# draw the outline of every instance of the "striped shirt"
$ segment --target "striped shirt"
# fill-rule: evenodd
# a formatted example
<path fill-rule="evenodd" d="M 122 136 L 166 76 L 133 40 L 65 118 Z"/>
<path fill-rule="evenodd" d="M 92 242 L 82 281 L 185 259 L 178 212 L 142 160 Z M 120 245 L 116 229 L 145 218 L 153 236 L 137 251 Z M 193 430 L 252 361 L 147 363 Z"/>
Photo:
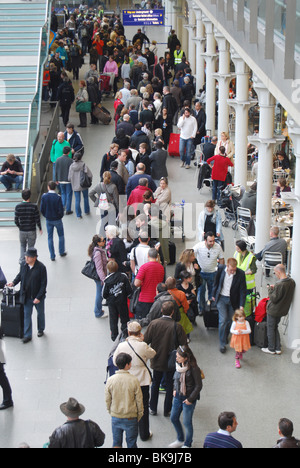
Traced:
<path fill-rule="evenodd" d="M 36 225 L 41 231 L 41 227 L 40 214 L 37 205 L 33 203 L 29 202 L 22 202 L 15 207 L 15 223 L 19 230 L 23 232 L 31 232 L 36 230 Z"/>
<path fill-rule="evenodd" d="M 204 448 L 219 448 L 230 449 L 228 448 L 236 449 L 243 448 L 242 444 L 231 436 L 232 435 L 226 435 L 220 431 L 221 432 L 217 432 L 213 433 L 207 435 L 204 444 Z"/>

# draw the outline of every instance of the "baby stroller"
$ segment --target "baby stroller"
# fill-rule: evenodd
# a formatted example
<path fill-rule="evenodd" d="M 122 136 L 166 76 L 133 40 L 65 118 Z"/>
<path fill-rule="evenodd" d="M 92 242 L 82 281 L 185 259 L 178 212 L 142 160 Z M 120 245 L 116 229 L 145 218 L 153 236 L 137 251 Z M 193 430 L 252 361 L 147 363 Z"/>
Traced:
<path fill-rule="evenodd" d="M 233 221 L 232 229 L 235 230 L 237 229 L 237 209 L 240 205 L 241 200 L 245 191 L 245 188 L 239 185 L 237 186 L 228 185 L 221 193 L 221 195 L 219 203 L 219 207 L 224 210 L 225 218 L 222 222 L 223 227 L 228 227 L 231 221 Z"/>

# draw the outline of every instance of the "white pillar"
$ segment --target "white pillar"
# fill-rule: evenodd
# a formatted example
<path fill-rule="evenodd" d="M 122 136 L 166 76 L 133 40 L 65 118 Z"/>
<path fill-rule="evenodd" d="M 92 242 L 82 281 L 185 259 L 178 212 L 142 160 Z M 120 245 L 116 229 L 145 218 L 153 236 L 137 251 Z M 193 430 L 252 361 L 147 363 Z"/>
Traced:
<path fill-rule="evenodd" d="M 296 286 L 293 301 L 289 315 L 288 338 L 288 344 L 289 348 L 299 348 L 300 346 L 299 339 L 300 341 L 300 316 L 299 312 L 300 294 L 300 280 L 299 276 L 300 252 L 300 245 L 299 241 L 300 231 L 300 126 L 295 123 L 290 117 L 287 122 L 290 137 L 293 142 L 294 150 L 294 154 L 296 157 L 296 170 L 294 194 L 295 194 L 295 199 L 292 203 L 294 210 L 293 237 L 292 252 L 291 277 L 295 280 Z"/>
<path fill-rule="evenodd" d="M 216 41 L 214 35 L 214 26 L 212 22 L 207 18 L 203 16 L 203 21 L 206 31 L 206 52 L 204 55 L 206 62 L 206 113 L 207 119 L 206 126 L 207 130 L 210 130 L 213 136 L 215 134 L 216 104 L 216 91 L 214 74 L 216 71 L 216 60 L 217 56 L 216 49 Z"/>
<path fill-rule="evenodd" d="M 196 48 L 194 40 L 196 31 L 196 25 L 195 12 L 193 11 L 192 2 L 188 2 L 189 8 L 189 24 L 183 26 L 188 32 L 188 45 L 187 58 L 190 64 L 190 67 L 192 71 L 193 76 L 196 72 Z"/>
<path fill-rule="evenodd" d="M 194 3 L 193 7 L 196 15 L 196 32 L 194 40 L 196 45 L 196 94 L 198 94 L 200 88 L 201 90 L 205 83 L 205 60 L 203 55 L 205 50 L 205 42 L 206 42 L 204 25 L 202 19 L 202 12 L 199 7 L 198 8 Z"/>
<path fill-rule="evenodd" d="M 230 46 L 228 42 L 222 34 L 217 31 L 216 30 L 215 37 L 218 44 L 219 58 L 219 72 L 213 75 L 219 83 L 218 114 L 218 135 L 219 141 L 221 138 L 221 132 L 228 131 L 229 125 L 229 107 L 228 102 L 230 81 L 234 75 L 230 73 Z"/>
<path fill-rule="evenodd" d="M 273 162 L 273 153 L 274 149 L 280 142 L 284 141 L 284 137 L 278 137 L 274 136 L 274 124 L 275 100 L 263 83 L 260 82 L 257 77 L 253 78 L 254 89 L 258 95 L 260 109 L 259 136 L 253 136 L 248 138 L 249 142 L 254 144 L 258 149 L 258 168 L 257 191 L 256 229 L 256 235 L 255 250 L 259 253 L 270 239 L 269 235 L 270 231 L 272 215 L 272 206 L 271 202 L 272 198 Z"/>
<path fill-rule="evenodd" d="M 227 103 L 235 109 L 235 169 L 235 185 L 240 184 L 246 188 L 247 184 L 247 161 L 248 129 L 248 122 L 249 118 L 248 116 L 249 108 L 256 103 L 253 101 L 249 101 L 249 75 L 250 71 L 249 68 L 242 58 L 232 49 L 231 56 L 235 65 L 236 83 L 236 97 L 234 100 L 228 99 Z"/>

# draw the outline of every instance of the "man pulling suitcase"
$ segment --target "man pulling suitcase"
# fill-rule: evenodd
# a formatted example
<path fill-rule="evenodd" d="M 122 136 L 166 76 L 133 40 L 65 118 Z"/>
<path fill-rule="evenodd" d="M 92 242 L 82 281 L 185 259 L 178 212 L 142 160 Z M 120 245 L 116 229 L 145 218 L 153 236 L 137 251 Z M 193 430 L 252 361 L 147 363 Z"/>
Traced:
<path fill-rule="evenodd" d="M 13 287 L 20 283 L 21 283 L 20 292 L 20 301 L 24 306 L 24 334 L 23 343 L 28 343 L 32 338 L 32 315 L 33 307 L 36 308 L 38 316 L 38 337 L 43 337 L 45 326 L 45 318 L 44 305 L 46 293 L 47 281 L 47 274 L 46 267 L 41 262 L 37 260 L 37 250 L 33 248 L 26 251 L 25 256 L 25 262 L 21 266 L 20 272 L 13 281 L 6 286 Z"/>

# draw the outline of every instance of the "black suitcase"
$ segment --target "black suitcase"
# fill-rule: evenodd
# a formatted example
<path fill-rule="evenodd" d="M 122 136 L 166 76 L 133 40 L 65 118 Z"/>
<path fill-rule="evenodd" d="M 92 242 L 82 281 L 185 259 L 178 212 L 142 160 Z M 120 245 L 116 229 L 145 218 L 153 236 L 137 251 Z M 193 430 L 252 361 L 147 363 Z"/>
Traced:
<path fill-rule="evenodd" d="M 204 324 L 206 328 L 218 328 L 219 326 L 219 315 L 218 310 L 215 304 L 209 304 L 211 305 L 206 305 L 203 315 Z"/>
<path fill-rule="evenodd" d="M 174 265 L 176 262 L 176 246 L 174 242 L 169 241 L 169 246 L 168 244 L 169 250 L 169 255 L 170 261 L 169 265 Z"/>
<path fill-rule="evenodd" d="M 250 338 L 250 342 L 251 346 L 255 345 L 254 338 L 255 323 L 255 317 L 253 312 L 252 314 L 247 317 L 246 318 L 246 319 L 249 323 L 251 330 Z"/>
<path fill-rule="evenodd" d="M 266 348 L 268 347 L 267 328 L 267 321 L 263 321 L 265 322 L 255 322 L 254 331 L 254 344 L 259 347 L 262 348 Z"/>
<path fill-rule="evenodd" d="M 18 302 L 18 293 L 8 288 L 6 288 L 3 295 L 3 299 L 1 303 L 1 327 L 4 335 L 11 337 L 23 338 L 24 332 L 24 312 L 23 305 Z"/>

